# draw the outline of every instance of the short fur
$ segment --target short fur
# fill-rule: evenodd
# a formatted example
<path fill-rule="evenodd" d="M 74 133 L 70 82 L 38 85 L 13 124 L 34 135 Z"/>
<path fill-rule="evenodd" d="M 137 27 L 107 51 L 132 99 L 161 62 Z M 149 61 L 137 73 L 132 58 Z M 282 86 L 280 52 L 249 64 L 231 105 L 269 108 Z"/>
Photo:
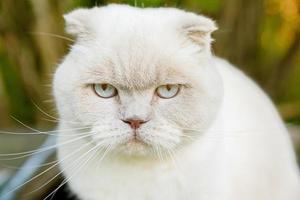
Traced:
<path fill-rule="evenodd" d="M 88 9 L 79 9 L 65 15 L 67 32 L 76 37 L 76 42 L 55 73 L 54 84 L 54 93 L 60 116 L 58 154 L 61 168 L 72 191 L 82 200 L 213 200 L 300 200 L 299 174 L 294 153 L 287 130 L 270 100 L 249 78 L 225 61 L 211 55 L 210 46 L 211 40 L 210 33 L 216 29 L 216 23 L 205 17 L 173 8 L 136 8 L 124 5 L 110 5 Z M 118 96 L 108 99 L 100 98 L 90 89 L 93 83 L 110 83 L 118 89 Z M 166 84 L 182 84 L 179 94 L 171 99 L 161 99 L 154 93 L 157 87 Z M 139 128 L 137 141 L 133 139 L 133 130 L 120 119 L 136 117 L 148 121 Z"/>

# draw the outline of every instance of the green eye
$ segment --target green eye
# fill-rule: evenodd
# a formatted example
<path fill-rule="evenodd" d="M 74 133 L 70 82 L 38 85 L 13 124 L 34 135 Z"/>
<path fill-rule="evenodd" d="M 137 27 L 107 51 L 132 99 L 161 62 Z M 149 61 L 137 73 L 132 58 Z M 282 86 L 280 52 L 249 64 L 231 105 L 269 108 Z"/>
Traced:
<path fill-rule="evenodd" d="M 109 98 L 113 97 L 117 95 L 117 89 L 113 86 L 109 84 L 105 83 L 101 83 L 103 84 L 93 84 L 93 89 L 98 96 L 104 98 Z"/>
<path fill-rule="evenodd" d="M 166 84 L 168 85 L 163 85 L 158 87 L 156 90 L 157 95 L 160 97 L 165 99 L 169 99 L 174 97 L 179 93 L 180 87 L 178 84 L 170 85 L 172 84 Z"/>

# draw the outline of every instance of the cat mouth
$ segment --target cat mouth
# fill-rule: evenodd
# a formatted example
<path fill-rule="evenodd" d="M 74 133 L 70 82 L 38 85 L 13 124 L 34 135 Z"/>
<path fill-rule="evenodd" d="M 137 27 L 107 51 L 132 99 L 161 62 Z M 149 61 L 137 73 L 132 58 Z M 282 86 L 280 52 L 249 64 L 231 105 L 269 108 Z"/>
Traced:
<path fill-rule="evenodd" d="M 120 147 L 121 148 L 123 153 L 131 155 L 140 154 L 145 154 L 145 153 L 149 147 L 149 144 L 148 144 L 141 138 L 137 136 L 132 136 L 123 143 Z"/>
<path fill-rule="evenodd" d="M 135 135 L 127 141 L 126 140 L 126 144 L 125 142 L 126 146 L 133 146 L 136 145 L 134 146 L 144 145 L 142 146 L 149 145 L 143 141 L 143 140 L 136 135 Z"/>

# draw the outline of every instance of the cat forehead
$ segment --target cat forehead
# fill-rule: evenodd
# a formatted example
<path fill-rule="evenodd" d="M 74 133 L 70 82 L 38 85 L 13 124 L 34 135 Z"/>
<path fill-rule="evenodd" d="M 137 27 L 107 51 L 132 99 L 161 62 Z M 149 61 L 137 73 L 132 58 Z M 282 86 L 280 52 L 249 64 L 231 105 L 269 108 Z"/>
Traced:
<path fill-rule="evenodd" d="M 193 46 L 184 47 L 177 43 L 175 43 L 173 38 L 166 38 L 162 41 L 156 38 L 146 38 L 129 34 L 124 35 L 125 39 L 121 38 L 117 39 L 113 37 L 108 41 L 101 40 L 74 46 L 70 57 L 75 59 L 72 64 L 73 69 L 80 70 L 85 76 L 85 82 L 94 83 L 110 83 L 120 87 L 129 88 L 144 89 L 161 84 L 170 83 L 180 83 L 184 84 L 191 81 L 185 77 L 190 77 L 190 73 L 188 69 L 195 70 L 196 66 L 198 66 L 198 57 L 193 55 L 198 49 Z"/>
<path fill-rule="evenodd" d="M 109 83 L 114 85 L 120 88 L 129 89 L 147 89 L 162 84 L 187 84 L 190 80 L 185 77 L 187 77 L 185 71 L 175 66 L 157 62 L 149 62 L 145 61 L 141 63 L 142 62 L 118 62 L 118 60 L 113 60 L 107 59 L 100 65 L 94 66 L 86 68 L 84 73 L 84 77 L 88 83 Z"/>

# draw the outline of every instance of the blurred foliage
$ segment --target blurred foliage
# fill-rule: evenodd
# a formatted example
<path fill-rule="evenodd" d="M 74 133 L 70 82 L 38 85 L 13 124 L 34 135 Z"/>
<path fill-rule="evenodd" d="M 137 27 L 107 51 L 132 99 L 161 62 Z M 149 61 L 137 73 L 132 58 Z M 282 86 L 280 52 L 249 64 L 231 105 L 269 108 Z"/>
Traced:
<path fill-rule="evenodd" d="M 0 5 L 0 128 L 8 128 L 18 125 L 12 116 L 29 125 L 50 125 L 41 109 L 50 114 L 55 115 L 54 105 L 51 101 L 51 77 L 57 65 L 62 58 L 71 42 L 60 38 L 56 35 L 64 36 L 64 24 L 62 15 L 74 8 L 100 6 L 110 3 L 123 3 L 141 7 L 157 7 L 162 6 L 177 7 L 207 15 L 216 20 L 219 25 L 219 30 L 214 33 L 215 42 L 213 48 L 216 55 L 226 58 L 239 67 L 253 78 L 267 91 L 278 106 L 281 113 L 285 120 L 295 123 L 300 123 L 300 0 L 294 0 L 168 0 L 47 0 L 1 0 Z"/>

